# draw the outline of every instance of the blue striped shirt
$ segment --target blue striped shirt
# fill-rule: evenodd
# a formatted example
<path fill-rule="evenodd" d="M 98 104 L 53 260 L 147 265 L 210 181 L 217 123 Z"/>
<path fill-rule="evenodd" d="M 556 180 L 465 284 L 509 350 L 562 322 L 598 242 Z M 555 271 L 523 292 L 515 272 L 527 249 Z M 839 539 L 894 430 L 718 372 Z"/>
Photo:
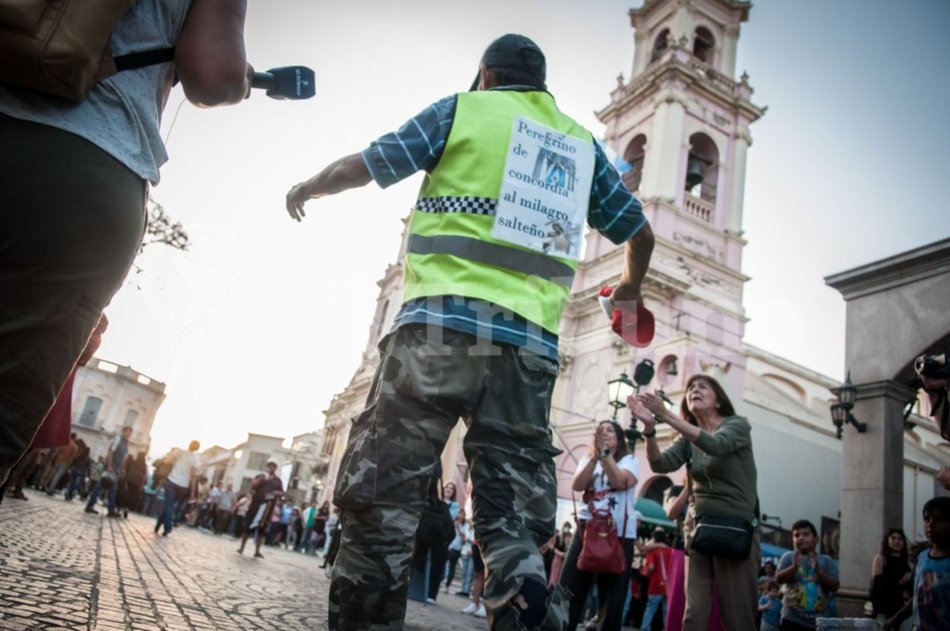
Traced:
<path fill-rule="evenodd" d="M 413 300 L 404 304 L 395 319 L 394 327 L 415 323 L 442 326 L 496 342 L 513 345 L 557 361 L 558 337 L 505 308 L 479 300 L 456 296 L 440 296 Z M 407 122 L 396 132 L 389 133 L 372 142 L 362 153 L 362 157 L 373 179 L 381 188 L 385 188 L 421 170 L 431 172 L 438 163 L 447 142 L 455 115 L 457 96 L 452 95 L 434 103 Z M 640 202 L 628 190 L 599 145 L 595 144 L 595 165 L 587 219 L 588 224 L 618 246 L 635 235 L 646 222 Z M 498 89 L 523 89 L 517 85 Z"/>

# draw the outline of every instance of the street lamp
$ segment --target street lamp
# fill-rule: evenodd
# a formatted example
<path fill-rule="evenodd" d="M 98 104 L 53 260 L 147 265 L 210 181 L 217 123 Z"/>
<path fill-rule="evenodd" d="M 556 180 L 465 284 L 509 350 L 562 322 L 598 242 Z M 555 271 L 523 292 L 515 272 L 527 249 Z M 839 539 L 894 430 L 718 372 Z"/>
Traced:
<path fill-rule="evenodd" d="M 636 392 L 637 388 L 624 371 L 617 379 L 608 381 L 608 391 L 609 401 L 614 409 L 612 420 L 616 421 L 618 410 L 626 406 L 627 398 Z"/>
<path fill-rule="evenodd" d="M 835 394 L 838 400 L 830 406 L 832 420 L 836 428 L 837 439 L 841 439 L 843 432 L 843 428 L 846 423 L 852 424 L 860 434 L 867 431 L 867 424 L 859 421 L 851 414 L 856 396 L 858 390 L 850 380 L 850 371 L 848 371 L 845 382 L 838 388 L 831 389 L 830 391 Z"/>

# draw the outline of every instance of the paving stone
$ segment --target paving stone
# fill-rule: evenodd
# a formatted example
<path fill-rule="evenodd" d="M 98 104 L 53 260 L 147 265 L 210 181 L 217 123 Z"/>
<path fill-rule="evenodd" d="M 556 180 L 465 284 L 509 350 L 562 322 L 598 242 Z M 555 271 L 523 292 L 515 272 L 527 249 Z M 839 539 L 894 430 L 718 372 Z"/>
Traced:
<path fill-rule="evenodd" d="M 236 554 L 237 541 L 226 535 L 217 536 L 186 527 L 176 528 L 167 538 L 153 534 L 155 519 L 131 513 L 128 519 L 112 519 L 83 513 L 84 504 L 27 490 L 28 503 L 5 497 L 0 512 L 0 630 L 65 628 L 103 631 L 154 630 L 279 630 L 326 629 L 328 579 L 319 565 L 323 559 L 277 548 L 263 548 L 264 560 Z M 410 601 L 406 624 L 407 631 L 470 631 L 487 629 L 486 621 L 458 613 L 468 600 L 440 593 L 439 603 L 426 607 Z"/>

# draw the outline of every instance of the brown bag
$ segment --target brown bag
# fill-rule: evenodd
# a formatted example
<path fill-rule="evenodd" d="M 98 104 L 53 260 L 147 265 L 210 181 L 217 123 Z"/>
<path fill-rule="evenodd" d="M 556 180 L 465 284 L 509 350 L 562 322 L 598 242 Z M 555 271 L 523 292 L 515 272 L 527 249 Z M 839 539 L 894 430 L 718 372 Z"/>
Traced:
<path fill-rule="evenodd" d="M 173 48 L 113 57 L 109 44 L 112 32 L 136 0 L 15 0 L 0 2 L 0 82 L 12 83 L 78 102 L 82 101 L 97 82 L 121 70 L 170 61 L 175 53 Z"/>
<path fill-rule="evenodd" d="M 583 538 L 583 543 L 577 563 L 578 570 L 589 573 L 620 574 L 624 572 L 626 564 L 624 552 L 617 533 L 617 528 L 609 511 L 605 510 L 598 510 L 592 512 L 592 518 L 587 522 Z"/>

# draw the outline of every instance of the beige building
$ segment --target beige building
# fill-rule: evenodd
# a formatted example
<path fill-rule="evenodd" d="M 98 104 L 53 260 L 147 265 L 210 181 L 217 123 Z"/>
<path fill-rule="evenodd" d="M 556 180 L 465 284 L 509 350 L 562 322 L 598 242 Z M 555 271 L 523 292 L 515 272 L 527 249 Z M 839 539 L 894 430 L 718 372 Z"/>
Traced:
<path fill-rule="evenodd" d="M 661 387 L 678 405 L 687 377 L 701 372 L 720 379 L 740 413 L 751 421 L 767 541 L 788 543 L 787 529 L 798 519 L 808 518 L 821 530 L 824 551 L 838 556 L 843 480 L 842 447 L 828 409 L 841 382 L 745 343 L 744 275 L 742 271 L 744 192 L 747 154 L 752 144 L 751 126 L 766 110 L 752 101 L 753 90 L 748 75 L 736 76 L 735 60 L 741 25 L 749 19 L 750 4 L 733 0 L 646 0 L 642 7 L 629 12 L 636 45 L 630 80 L 621 78 L 598 116 L 605 126 L 606 143 L 629 165 L 623 176 L 627 186 L 638 194 L 656 235 L 656 247 L 644 287 L 645 301 L 656 317 L 656 337 L 648 349 L 634 349 L 614 336 L 596 298 L 600 287 L 619 281 L 624 252 L 597 233 L 589 233 L 560 330 L 560 372 L 551 413 L 556 445 L 565 452 L 557 458 L 562 521 L 569 518 L 571 496 L 569 483 L 578 459 L 589 449 L 596 423 L 616 414 L 608 396 L 608 381 L 632 374 L 645 359 L 652 363 L 656 373 L 647 388 Z M 360 367 L 345 390 L 335 396 L 326 412 L 327 452 L 331 457 L 324 497 L 330 497 L 352 418 L 361 412 L 379 357 L 376 347 L 401 303 L 403 242 L 397 260 L 379 282 L 377 309 Z M 906 445 L 902 461 L 903 505 L 891 519 L 917 539 L 924 537 L 918 516 L 922 505 L 933 493 L 933 478 L 939 467 L 939 438 L 928 421 L 912 412 L 906 430 L 901 426 L 895 439 Z M 666 488 L 682 481 L 683 471 L 665 477 L 651 473 L 639 441 L 636 449 L 641 461 L 638 496 L 658 500 Z M 463 488 L 467 473 L 461 450 L 465 427 L 460 423 L 451 435 L 442 458 L 444 470 Z M 852 560 L 867 575 L 876 546 L 866 546 L 866 562 Z M 659 427 L 661 447 L 674 438 L 668 428 Z M 620 408 L 616 419 L 629 427 L 629 413 Z M 844 428 L 846 442 L 855 429 Z"/>
<path fill-rule="evenodd" d="M 126 366 L 120 366 L 99 358 L 93 358 L 86 366 L 78 368 L 73 388 L 72 411 L 72 429 L 90 448 L 93 460 L 100 456 L 105 456 L 109 443 L 113 436 L 120 434 L 123 427 L 133 427 L 129 454 L 133 455 L 141 451 L 148 452 L 150 444 L 150 434 L 155 415 L 165 398 L 165 384 L 150 378 Z"/>

